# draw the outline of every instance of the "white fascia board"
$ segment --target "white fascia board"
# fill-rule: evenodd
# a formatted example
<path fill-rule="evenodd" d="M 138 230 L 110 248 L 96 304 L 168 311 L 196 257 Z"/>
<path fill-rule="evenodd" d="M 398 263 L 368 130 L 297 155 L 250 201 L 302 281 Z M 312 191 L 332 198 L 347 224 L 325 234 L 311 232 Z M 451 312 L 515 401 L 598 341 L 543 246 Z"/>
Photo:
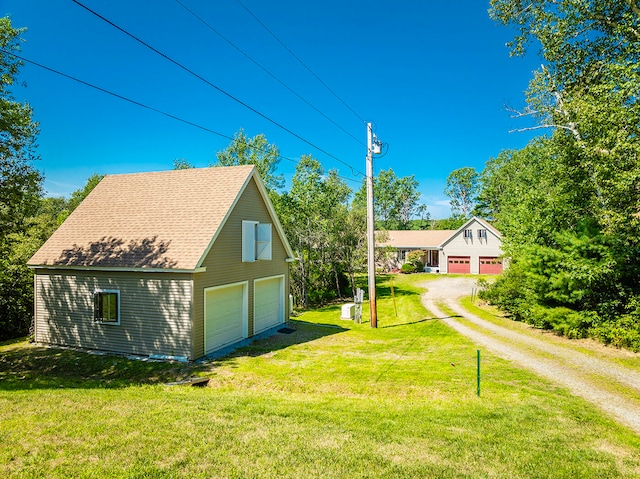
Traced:
<path fill-rule="evenodd" d="M 149 273 L 186 273 L 184 274 L 201 273 L 206 272 L 206 267 L 201 267 L 193 269 L 180 269 L 158 268 L 146 268 L 124 267 L 111 267 L 77 266 L 55 265 L 41 264 L 43 265 L 26 265 L 31 269 L 36 270 L 36 269 L 59 270 L 82 271 L 116 272 L 126 272 Z"/>

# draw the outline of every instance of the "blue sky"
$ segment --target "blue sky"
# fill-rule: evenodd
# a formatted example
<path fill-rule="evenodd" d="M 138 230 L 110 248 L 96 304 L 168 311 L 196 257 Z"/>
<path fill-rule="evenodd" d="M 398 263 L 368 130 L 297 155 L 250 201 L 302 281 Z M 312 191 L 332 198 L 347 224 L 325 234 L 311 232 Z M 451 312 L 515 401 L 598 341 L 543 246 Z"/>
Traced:
<path fill-rule="evenodd" d="M 155 0 L 80 0 L 87 6 L 308 142 L 300 140 L 114 28 L 72 1 L 28 0 L 0 0 L 0 15 L 9 15 L 15 27 L 26 27 L 23 57 L 230 137 L 242 127 L 249 137 L 263 132 L 288 160 L 281 160 L 279 169 L 290 182 L 299 156 L 310 153 L 328 169 L 337 169 L 353 190 L 359 188 L 365 168 L 366 121 L 372 121 L 378 137 L 390 146 L 386 155 L 375 159 L 373 171 L 392 168 L 398 176 L 414 175 L 420 185 L 421 199 L 435 219 L 449 215 L 444 189 L 446 177 L 452 170 L 470 165 L 481 171 L 486 161 L 505 149 L 524 147 L 532 133 L 509 133 L 513 129 L 529 126 L 511 118 L 504 105 L 522 107 L 528 81 L 540 62 L 534 54 L 524 58 L 511 58 L 505 45 L 513 33 L 488 19 L 488 2 L 469 0 L 455 2 L 328 0 L 322 2 L 245 0 Z M 171 169 L 175 158 L 183 158 L 200 168 L 215 162 L 215 153 L 227 147 L 229 140 L 111 96 L 27 63 L 19 76 L 27 85 L 13 90 L 17 99 L 29 102 L 40 125 L 38 168 L 45 174 L 45 189 L 49 195 L 67 195 L 82 186 L 92 173 L 108 174 Z M 183 8 L 182 3 L 318 110 L 322 116 Z M 334 96 L 248 13 L 243 4 L 316 74 L 350 109 Z"/>

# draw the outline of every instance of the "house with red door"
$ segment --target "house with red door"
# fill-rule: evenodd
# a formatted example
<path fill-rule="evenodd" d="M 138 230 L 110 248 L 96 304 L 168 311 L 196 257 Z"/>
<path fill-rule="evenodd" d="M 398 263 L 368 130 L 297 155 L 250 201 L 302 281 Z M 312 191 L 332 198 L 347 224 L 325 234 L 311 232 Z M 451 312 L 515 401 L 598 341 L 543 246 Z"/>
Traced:
<path fill-rule="evenodd" d="M 389 249 L 391 257 L 386 266 L 393 268 L 399 268 L 407 260 L 407 254 L 413 251 L 423 251 L 422 260 L 427 272 L 467 274 L 500 274 L 505 266 L 502 249 L 502 238 L 500 232 L 485 220 L 474 216 L 457 230 L 399 230 L 378 232 L 379 241 L 376 246 L 380 249 Z"/>

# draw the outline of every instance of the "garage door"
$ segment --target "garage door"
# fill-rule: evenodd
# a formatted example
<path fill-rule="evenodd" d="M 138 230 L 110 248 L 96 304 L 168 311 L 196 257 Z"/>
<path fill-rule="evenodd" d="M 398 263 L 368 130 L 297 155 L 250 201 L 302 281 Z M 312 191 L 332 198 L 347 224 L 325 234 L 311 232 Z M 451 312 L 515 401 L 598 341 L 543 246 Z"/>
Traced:
<path fill-rule="evenodd" d="M 254 283 L 254 335 L 284 322 L 284 277 L 280 276 L 269 278 L 256 280 Z"/>
<path fill-rule="evenodd" d="M 208 353 L 234 343 L 247 337 L 247 282 L 219 287 L 205 289 L 205 351 Z"/>
<path fill-rule="evenodd" d="M 470 256 L 450 256 L 448 259 L 448 273 L 457 273 L 466 274 L 470 273 Z"/>
<path fill-rule="evenodd" d="M 503 268 L 502 259 L 495 257 L 479 257 L 479 274 L 500 274 Z"/>

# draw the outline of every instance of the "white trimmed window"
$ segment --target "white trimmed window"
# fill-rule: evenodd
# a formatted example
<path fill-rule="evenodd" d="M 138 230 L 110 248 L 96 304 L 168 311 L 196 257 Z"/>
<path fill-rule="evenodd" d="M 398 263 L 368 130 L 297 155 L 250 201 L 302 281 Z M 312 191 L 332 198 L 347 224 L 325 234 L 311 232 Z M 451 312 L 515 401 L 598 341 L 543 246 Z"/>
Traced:
<path fill-rule="evenodd" d="M 112 324 L 120 324 L 120 292 L 117 290 L 96 290 L 94 293 L 94 322 Z"/>
<path fill-rule="evenodd" d="M 254 262 L 258 260 L 272 260 L 272 225 L 269 223 L 261 223 L 254 221 L 242 221 L 242 262 Z"/>
<path fill-rule="evenodd" d="M 472 229 L 467 229 L 463 230 L 463 237 L 466 238 L 472 238 Z"/>
<path fill-rule="evenodd" d="M 478 238 L 481 238 L 486 239 L 487 237 L 487 230 L 485 229 L 479 229 L 477 230 L 478 236 Z"/>

